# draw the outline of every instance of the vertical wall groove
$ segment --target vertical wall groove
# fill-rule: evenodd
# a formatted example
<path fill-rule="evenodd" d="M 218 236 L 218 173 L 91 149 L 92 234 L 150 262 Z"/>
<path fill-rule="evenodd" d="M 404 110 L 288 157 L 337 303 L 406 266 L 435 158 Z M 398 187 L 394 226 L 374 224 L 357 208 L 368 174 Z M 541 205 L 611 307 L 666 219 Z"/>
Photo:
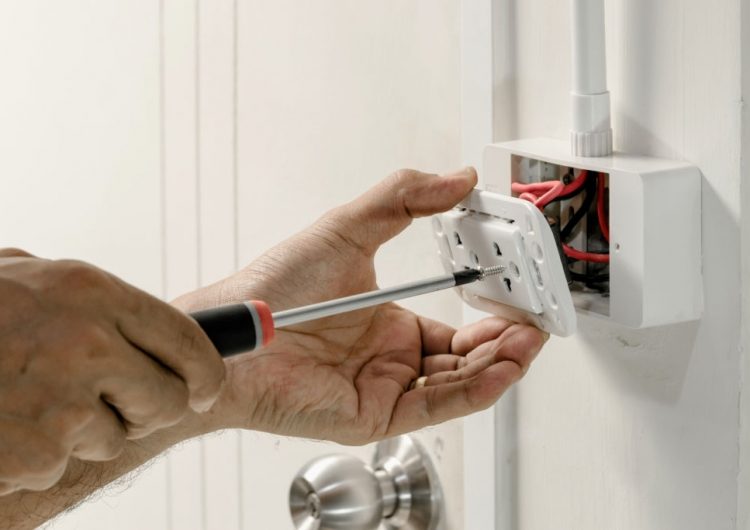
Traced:
<path fill-rule="evenodd" d="M 239 104 L 238 81 L 238 58 L 239 48 L 238 25 L 238 15 L 239 5 L 238 0 L 233 0 L 232 9 L 232 130 L 232 205 L 234 222 L 233 229 L 233 270 L 238 270 L 240 266 L 239 259 L 239 226 L 238 203 L 239 171 L 238 164 L 238 108 Z M 238 528 L 242 528 L 244 517 L 244 505 L 242 501 L 244 497 L 244 475 L 240 472 L 237 476 L 237 483 L 239 500 L 238 505 Z M 238 469 L 244 469 L 243 448 L 242 439 L 244 435 L 241 430 L 237 435 L 236 442 Z"/>
<path fill-rule="evenodd" d="M 194 6 L 195 12 L 195 24 L 194 31 L 195 47 L 194 51 L 195 71 L 194 89 L 195 105 L 194 111 L 195 115 L 195 168 L 196 173 L 195 186 L 196 199 L 195 203 L 196 211 L 195 219 L 196 243 L 196 284 L 199 288 L 203 282 L 202 259 L 202 235 L 201 180 L 202 176 L 201 165 L 201 118 L 200 114 L 201 106 L 200 98 L 201 94 L 201 63 L 200 59 L 201 41 L 200 6 L 200 0 L 195 0 Z M 206 469 L 206 450 L 204 441 L 200 439 L 200 473 L 202 513 L 202 529 L 207 530 L 208 524 L 208 512 L 207 494 L 205 485 Z"/>
<path fill-rule="evenodd" d="M 159 95 L 158 100 L 159 152 L 159 179 L 160 201 L 160 228 L 161 290 L 160 294 L 163 300 L 168 300 L 167 285 L 167 251 L 166 247 L 167 231 L 166 200 L 166 177 L 165 118 L 165 70 L 164 66 L 165 60 L 164 31 L 164 0 L 159 0 L 158 7 L 158 44 L 159 62 L 158 85 Z M 171 499 L 172 495 L 171 477 L 172 473 L 170 458 L 164 458 L 164 464 L 166 469 L 165 492 L 165 500 L 167 524 L 169 529 L 173 529 L 174 523 Z"/>

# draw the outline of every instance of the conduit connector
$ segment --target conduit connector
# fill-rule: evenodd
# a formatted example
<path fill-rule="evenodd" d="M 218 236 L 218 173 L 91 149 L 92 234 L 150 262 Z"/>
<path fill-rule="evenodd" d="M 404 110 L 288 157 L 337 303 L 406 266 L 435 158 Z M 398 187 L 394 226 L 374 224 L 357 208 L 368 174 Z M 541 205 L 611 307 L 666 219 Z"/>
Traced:
<path fill-rule="evenodd" d="M 604 8 L 604 0 L 571 0 L 573 85 L 571 93 L 572 113 L 572 127 L 570 135 L 572 155 L 580 157 L 599 157 L 612 155 L 613 145 L 610 108 L 610 94 L 607 88 L 606 75 L 606 54 Z"/>

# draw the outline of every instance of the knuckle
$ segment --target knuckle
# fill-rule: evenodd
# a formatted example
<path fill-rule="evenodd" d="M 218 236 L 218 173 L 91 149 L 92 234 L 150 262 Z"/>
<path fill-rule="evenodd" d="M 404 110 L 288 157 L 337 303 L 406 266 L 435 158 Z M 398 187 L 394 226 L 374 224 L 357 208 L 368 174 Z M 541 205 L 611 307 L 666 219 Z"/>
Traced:
<path fill-rule="evenodd" d="M 83 289 L 88 290 L 101 288 L 106 284 L 107 274 L 103 271 L 94 266 L 84 262 L 76 260 L 60 260 L 55 263 L 59 277 L 57 281 L 61 281 L 66 288 L 78 290 Z"/>
<path fill-rule="evenodd" d="M 125 429 L 122 427 L 116 427 L 110 430 L 110 435 L 102 437 L 98 444 L 98 449 L 96 457 L 91 459 L 106 461 L 114 459 L 121 455 L 126 445 L 127 439 Z"/>
<path fill-rule="evenodd" d="M 61 449 L 76 433 L 92 421 L 95 413 L 91 405 L 83 400 L 72 400 L 68 402 L 63 403 L 46 413 L 42 418 L 43 429 L 51 440 L 55 440 Z"/>
<path fill-rule="evenodd" d="M 107 351 L 111 347 L 112 341 L 112 334 L 101 326 L 93 322 L 86 320 L 81 320 L 76 324 L 73 335 L 75 336 L 76 343 L 80 345 L 87 351 L 89 356 L 97 356 Z"/>
<path fill-rule="evenodd" d="M 27 252 L 22 249 L 14 247 L 8 247 L 6 248 L 0 248 L 0 258 L 21 257 L 33 257 L 33 255 Z"/>
<path fill-rule="evenodd" d="M 54 474 L 67 464 L 69 453 L 64 444 L 55 442 L 46 444 L 35 453 L 35 472 L 44 475 Z"/>
<path fill-rule="evenodd" d="M 407 168 L 402 168 L 392 173 L 391 178 L 395 184 L 400 185 L 405 185 L 410 183 L 417 179 L 420 174 L 421 173 L 413 169 Z"/>
<path fill-rule="evenodd" d="M 65 444 L 61 441 L 46 437 L 41 436 L 28 440 L 26 451 L 34 456 L 31 458 L 25 458 L 20 465 L 24 468 L 21 475 L 27 480 L 44 480 L 48 478 L 53 478 L 54 482 L 67 465 L 69 454 Z"/>
<path fill-rule="evenodd" d="M 133 424 L 129 424 L 127 436 L 130 440 L 143 437 L 155 431 L 178 423 L 186 415 L 189 399 L 188 389 L 184 382 L 172 376 L 166 375 L 155 382 L 150 393 L 151 397 L 147 402 L 138 415 L 138 421 Z"/>

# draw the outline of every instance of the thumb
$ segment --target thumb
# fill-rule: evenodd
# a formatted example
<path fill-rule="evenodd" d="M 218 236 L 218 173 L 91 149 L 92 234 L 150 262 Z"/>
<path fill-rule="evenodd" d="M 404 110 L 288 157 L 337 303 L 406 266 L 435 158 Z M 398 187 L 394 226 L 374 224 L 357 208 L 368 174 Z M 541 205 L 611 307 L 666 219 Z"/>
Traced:
<path fill-rule="evenodd" d="M 456 172 L 442 176 L 406 169 L 395 172 L 354 201 L 342 207 L 335 214 L 338 231 L 368 253 L 374 253 L 378 247 L 404 230 L 414 218 L 424 217 L 449 210 L 464 198 L 477 185 L 477 175 L 474 168 L 468 167 Z"/>

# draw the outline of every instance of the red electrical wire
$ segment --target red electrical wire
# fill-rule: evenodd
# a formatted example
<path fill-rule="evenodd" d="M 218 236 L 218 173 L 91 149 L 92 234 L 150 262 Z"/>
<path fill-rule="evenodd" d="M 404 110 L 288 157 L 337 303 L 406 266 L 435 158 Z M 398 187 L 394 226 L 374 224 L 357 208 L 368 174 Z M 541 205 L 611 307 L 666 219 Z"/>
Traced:
<path fill-rule="evenodd" d="M 607 264 L 610 262 L 610 258 L 609 254 L 603 254 L 584 252 L 573 248 L 566 244 L 563 244 L 563 249 L 566 255 L 570 258 L 579 261 L 583 261 L 595 263 L 602 263 Z"/>
<path fill-rule="evenodd" d="M 585 184 L 589 175 L 589 170 L 582 170 L 578 177 L 564 188 L 560 195 L 568 195 L 577 191 Z"/>
<path fill-rule="evenodd" d="M 512 191 L 519 194 L 525 192 L 535 193 L 536 192 L 549 190 L 555 183 L 557 181 L 545 181 L 543 182 L 533 183 L 527 184 L 516 182 L 512 183 Z"/>
<path fill-rule="evenodd" d="M 531 202 L 541 210 L 548 204 L 558 197 L 571 194 L 579 190 L 586 182 L 589 176 L 589 170 L 582 170 L 578 177 L 567 186 L 560 181 L 548 181 L 530 184 L 512 183 L 512 192 L 519 194 L 519 198 Z M 563 243 L 563 252 L 572 259 L 579 261 L 608 264 L 610 260 L 609 254 L 601 254 L 581 251 Z M 603 176 L 599 176 L 597 184 L 597 211 L 600 227 L 603 235 L 609 242 L 609 235 L 608 222 L 606 218 L 604 195 L 605 183 Z M 543 192 L 542 196 L 537 196 L 537 192 Z"/>
<path fill-rule="evenodd" d="M 560 196 L 565 187 L 565 185 L 560 181 L 556 181 L 554 185 L 543 195 L 534 203 L 540 210 L 543 210 L 545 206 L 559 196 Z"/>
<path fill-rule="evenodd" d="M 545 193 L 540 197 L 531 191 L 522 191 L 518 198 L 531 202 L 541 210 L 548 204 L 560 195 L 564 188 L 564 184 L 559 181 L 553 181 L 548 185 L 543 186 L 535 185 L 518 185 L 523 187 L 526 189 L 533 187 L 536 191 L 545 191 Z M 513 191 L 518 192 L 515 188 Z"/>
<path fill-rule="evenodd" d="M 518 194 L 526 193 L 526 192 L 534 194 L 538 192 L 545 192 L 556 186 L 560 181 L 549 181 L 527 184 L 516 182 L 512 183 L 512 192 Z M 577 191 L 584 185 L 588 177 L 589 172 L 586 170 L 582 170 L 578 177 L 572 182 L 566 185 L 561 191 L 559 195 L 568 195 Z"/>
<path fill-rule="evenodd" d="M 607 218 L 605 210 L 605 198 L 606 182 L 603 174 L 598 175 L 597 204 L 597 214 L 599 226 L 604 238 L 608 243 L 610 239 L 609 234 L 609 221 Z"/>

